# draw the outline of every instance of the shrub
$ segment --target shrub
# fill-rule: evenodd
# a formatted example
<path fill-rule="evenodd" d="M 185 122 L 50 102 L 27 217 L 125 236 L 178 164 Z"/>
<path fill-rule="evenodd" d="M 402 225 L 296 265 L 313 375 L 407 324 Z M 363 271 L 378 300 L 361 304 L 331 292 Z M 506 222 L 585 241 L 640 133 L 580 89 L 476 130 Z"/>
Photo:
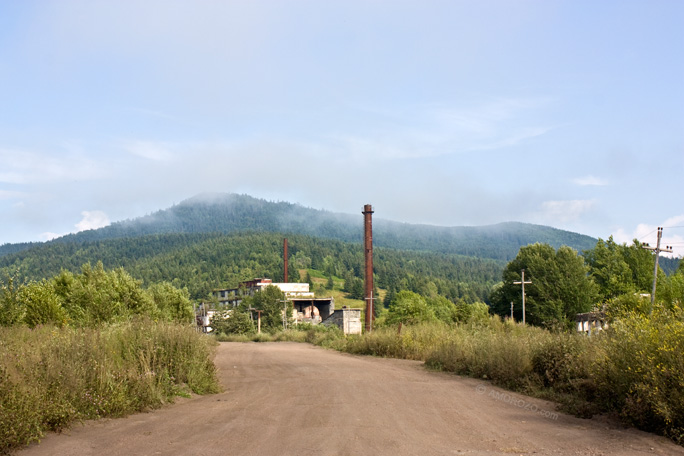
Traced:
<path fill-rule="evenodd" d="M 416 324 L 436 321 L 436 316 L 423 297 L 413 292 L 407 291 L 402 291 L 397 294 L 390 304 L 386 319 L 386 323 L 392 325 L 400 323 L 407 324 Z"/>
<path fill-rule="evenodd" d="M 612 329 L 603 340 L 600 356 L 592 366 L 592 375 L 596 383 L 598 404 L 605 410 L 617 410 L 625 420 L 643 429 L 664 434 L 679 442 L 684 442 L 684 312 L 678 306 L 672 311 L 657 307 L 649 317 L 634 312 L 614 322 Z"/>
<path fill-rule="evenodd" d="M 222 334 L 245 335 L 254 334 L 256 330 L 254 323 L 247 312 L 237 308 L 222 312 L 214 316 L 211 323 L 213 328 L 217 334 Z"/>

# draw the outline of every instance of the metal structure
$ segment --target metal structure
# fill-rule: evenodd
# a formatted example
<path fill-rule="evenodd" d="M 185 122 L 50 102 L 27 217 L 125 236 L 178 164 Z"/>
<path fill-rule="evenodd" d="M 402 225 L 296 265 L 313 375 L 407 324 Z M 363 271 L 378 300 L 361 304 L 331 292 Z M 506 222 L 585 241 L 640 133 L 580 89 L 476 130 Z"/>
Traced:
<path fill-rule="evenodd" d="M 365 263 L 365 298 L 366 302 L 365 321 L 365 331 L 369 333 L 372 329 L 372 325 L 374 320 L 373 275 L 373 258 L 372 235 L 372 215 L 374 212 L 370 204 L 366 204 L 362 213 L 364 216 L 364 241 Z"/>
<path fill-rule="evenodd" d="M 283 248 L 284 252 L 283 251 L 284 259 L 284 278 L 283 283 L 288 283 L 288 239 L 284 238 L 283 244 Z"/>

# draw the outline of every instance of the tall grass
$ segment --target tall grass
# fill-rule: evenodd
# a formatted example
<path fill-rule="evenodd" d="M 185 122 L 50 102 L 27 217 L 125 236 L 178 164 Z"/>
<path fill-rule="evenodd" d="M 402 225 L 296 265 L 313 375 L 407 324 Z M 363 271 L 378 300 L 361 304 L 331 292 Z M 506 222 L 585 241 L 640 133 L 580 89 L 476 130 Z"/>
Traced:
<path fill-rule="evenodd" d="M 121 416 L 137 411 L 158 407 L 180 395 L 211 393 L 220 390 L 212 359 L 215 342 L 186 326 L 147 322 L 130 323 L 98 329 L 80 329 L 46 326 L 29 329 L 25 327 L 0 327 L 0 453 L 7 453 L 13 448 L 38 440 L 47 431 L 60 431 L 76 420 Z"/>

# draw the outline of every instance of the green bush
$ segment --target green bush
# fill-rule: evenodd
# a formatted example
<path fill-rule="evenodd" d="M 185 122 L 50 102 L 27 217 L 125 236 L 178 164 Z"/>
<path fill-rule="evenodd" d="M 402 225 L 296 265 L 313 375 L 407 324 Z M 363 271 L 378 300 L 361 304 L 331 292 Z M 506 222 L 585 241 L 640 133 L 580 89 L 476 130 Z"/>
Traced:
<path fill-rule="evenodd" d="M 234 335 L 248 335 L 253 334 L 257 331 L 254 323 L 247 312 L 239 308 L 234 309 L 218 313 L 212 319 L 212 327 L 217 334 Z"/>
<path fill-rule="evenodd" d="M 679 442 L 684 442 L 684 311 L 677 306 L 673 311 L 657 307 L 650 316 L 634 312 L 615 321 L 611 329 L 602 342 L 599 356 L 592 367 L 592 376 L 596 384 L 598 401 L 603 410 L 615 410 L 627 421 L 643 429 L 664 434 Z"/>
<path fill-rule="evenodd" d="M 399 323 L 408 324 L 416 324 L 436 321 L 437 319 L 433 310 L 422 296 L 410 291 L 402 291 L 397 294 L 390 304 L 385 322 L 390 325 L 394 325 Z"/>
<path fill-rule="evenodd" d="M 23 285 L 17 283 L 16 277 L 6 277 L 4 283 L 0 283 L 0 326 L 8 326 L 20 323 L 23 319 L 24 309 L 19 302 L 19 291 Z"/>

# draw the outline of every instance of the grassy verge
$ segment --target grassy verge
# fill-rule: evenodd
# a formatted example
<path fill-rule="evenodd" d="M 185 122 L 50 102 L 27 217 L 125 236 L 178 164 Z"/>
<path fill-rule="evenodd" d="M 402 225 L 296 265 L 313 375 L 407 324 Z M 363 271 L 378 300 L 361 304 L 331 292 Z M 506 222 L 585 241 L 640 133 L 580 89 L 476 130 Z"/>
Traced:
<path fill-rule="evenodd" d="M 99 329 L 56 328 L 48 326 L 31 329 L 24 327 L 0 328 L 0 453 L 6 453 L 13 449 L 39 439 L 47 431 L 60 431 L 77 420 L 119 416 L 160 406 L 180 395 L 211 393 L 220 390 L 212 360 L 215 342 L 186 326 L 148 322 L 127 324 Z"/>

